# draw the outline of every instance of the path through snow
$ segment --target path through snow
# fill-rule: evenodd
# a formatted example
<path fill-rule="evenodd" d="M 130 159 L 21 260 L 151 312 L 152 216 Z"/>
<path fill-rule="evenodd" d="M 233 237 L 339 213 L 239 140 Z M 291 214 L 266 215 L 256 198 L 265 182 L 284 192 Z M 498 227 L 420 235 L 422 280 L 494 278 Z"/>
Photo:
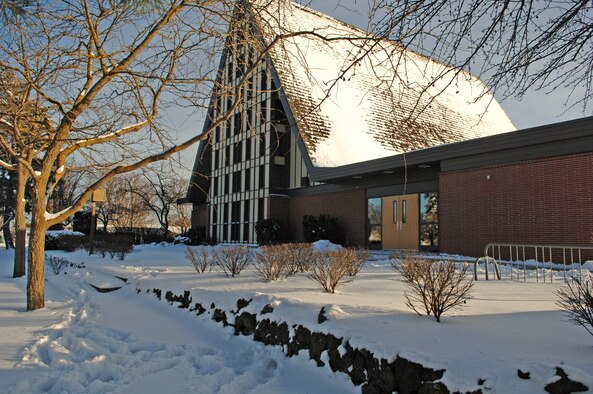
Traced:
<path fill-rule="evenodd" d="M 22 283 L 15 284 L 6 272 L 8 254 L 0 252 L 1 275 L 0 290 L 12 289 L 12 297 L 0 297 L 0 314 L 3 322 L 12 321 L 12 327 L 2 323 L 3 334 L 0 344 L 3 350 L 0 373 L 0 391 L 12 393 L 83 393 L 180 393 L 195 392 L 199 393 L 352 392 L 357 391 L 345 376 L 334 375 L 326 369 L 317 368 L 305 355 L 287 359 L 280 350 L 264 346 L 246 337 L 235 337 L 231 328 L 223 329 L 204 315 L 199 317 L 157 301 L 152 297 L 138 296 L 131 285 L 116 292 L 104 294 L 93 291 L 82 279 L 87 275 L 47 275 L 48 299 L 60 299 L 40 313 L 45 315 L 58 317 L 46 327 L 37 331 L 17 356 L 11 354 L 30 332 L 10 337 L 28 325 L 29 317 L 40 312 L 23 312 L 24 295 Z M 36 326 L 42 325 L 45 320 L 40 317 Z M 10 365 L 12 360 L 20 360 L 14 365 Z"/>

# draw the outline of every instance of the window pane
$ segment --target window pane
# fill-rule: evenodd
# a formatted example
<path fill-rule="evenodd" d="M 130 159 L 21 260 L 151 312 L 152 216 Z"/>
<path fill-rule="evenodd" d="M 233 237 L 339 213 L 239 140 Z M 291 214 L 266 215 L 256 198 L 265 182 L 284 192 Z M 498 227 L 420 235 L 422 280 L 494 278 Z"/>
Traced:
<path fill-rule="evenodd" d="M 423 224 L 420 228 L 420 246 L 438 246 L 438 224 Z"/>
<path fill-rule="evenodd" d="M 435 192 L 431 193 L 424 193 L 420 194 L 420 206 L 421 222 L 426 223 L 434 223 L 438 222 L 438 194 Z"/>
<path fill-rule="evenodd" d="M 402 223 L 406 223 L 407 215 L 407 204 L 406 200 L 402 200 Z"/>
<path fill-rule="evenodd" d="M 369 238 L 368 240 L 369 244 L 381 244 L 382 240 L 382 226 L 380 225 L 371 225 L 369 231 Z"/>
<path fill-rule="evenodd" d="M 379 225 L 382 223 L 381 218 L 381 198 L 373 198 L 366 200 L 368 201 L 367 206 L 368 215 L 367 219 L 369 225 Z"/>
<path fill-rule="evenodd" d="M 398 213 L 397 215 L 398 203 L 397 201 L 393 201 L 393 223 L 397 223 Z"/>

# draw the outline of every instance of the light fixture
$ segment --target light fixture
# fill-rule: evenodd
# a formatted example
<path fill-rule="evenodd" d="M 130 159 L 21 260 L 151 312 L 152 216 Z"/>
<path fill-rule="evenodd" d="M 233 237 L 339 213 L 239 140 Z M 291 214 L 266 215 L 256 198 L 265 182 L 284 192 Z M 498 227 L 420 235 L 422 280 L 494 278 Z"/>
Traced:
<path fill-rule="evenodd" d="M 430 168 L 431 166 L 427 164 L 421 164 L 417 166 L 420 168 Z"/>
<path fill-rule="evenodd" d="M 391 170 L 385 170 L 381 172 L 384 174 L 392 174 L 395 172 Z"/>
<path fill-rule="evenodd" d="M 362 179 L 362 176 L 357 176 L 359 175 L 355 176 L 352 176 L 352 179 Z"/>

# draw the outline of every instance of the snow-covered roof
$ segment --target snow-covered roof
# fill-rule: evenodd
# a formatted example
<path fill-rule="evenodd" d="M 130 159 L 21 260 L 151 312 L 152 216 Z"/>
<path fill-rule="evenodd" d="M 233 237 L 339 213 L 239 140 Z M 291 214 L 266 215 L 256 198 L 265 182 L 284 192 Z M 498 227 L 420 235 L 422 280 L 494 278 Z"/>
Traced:
<path fill-rule="evenodd" d="M 257 26 L 267 45 L 278 35 L 291 35 L 273 46 L 269 54 L 310 158 L 315 166 L 332 167 L 360 162 L 445 143 L 470 139 L 515 130 L 513 125 L 494 97 L 477 77 L 403 48 L 393 41 L 382 39 L 323 14 L 287 0 L 252 0 L 253 6 L 258 8 L 254 15 Z"/>

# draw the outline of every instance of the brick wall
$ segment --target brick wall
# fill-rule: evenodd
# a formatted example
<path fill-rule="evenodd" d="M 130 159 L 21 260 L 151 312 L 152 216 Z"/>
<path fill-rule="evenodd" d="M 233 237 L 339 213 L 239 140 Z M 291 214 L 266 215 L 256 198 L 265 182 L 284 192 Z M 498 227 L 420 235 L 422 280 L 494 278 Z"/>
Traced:
<path fill-rule="evenodd" d="M 304 215 L 314 215 L 327 214 L 336 217 L 346 234 L 346 238 L 352 245 L 361 246 L 365 246 L 365 229 L 366 199 L 364 190 L 354 190 L 352 191 L 320 194 L 308 196 L 297 197 L 289 199 L 289 234 L 296 241 L 303 241 L 303 230 L 302 221 Z"/>
<path fill-rule="evenodd" d="M 591 244 L 593 233 L 593 153 L 587 153 L 540 160 L 535 160 L 508 165 L 440 173 L 439 198 L 440 251 L 475 256 L 482 255 L 484 246 L 490 242 L 579 244 Z"/>

